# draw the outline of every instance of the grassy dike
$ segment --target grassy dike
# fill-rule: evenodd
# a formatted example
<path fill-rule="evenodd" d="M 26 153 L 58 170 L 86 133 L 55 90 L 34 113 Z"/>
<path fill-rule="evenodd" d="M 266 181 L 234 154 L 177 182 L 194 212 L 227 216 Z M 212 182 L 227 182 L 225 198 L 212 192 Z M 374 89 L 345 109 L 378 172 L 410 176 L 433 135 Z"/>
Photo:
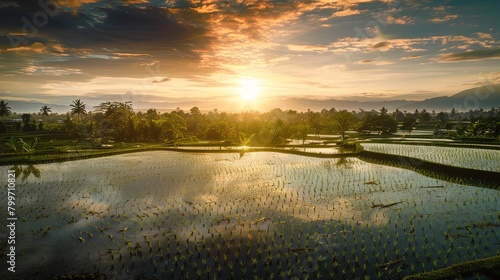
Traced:
<path fill-rule="evenodd" d="M 470 261 L 452 265 L 448 267 L 430 272 L 426 272 L 406 277 L 402 280 L 434 280 L 457 279 L 461 279 L 461 277 L 467 277 L 476 274 L 481 274 L 491 278 L 492 279 L 500 279 L 500 255 L 498 255 L 493 257 Z"/>
<path fill-rule="evenodd" d="M 321 158 L 357 157 L 359 153 L 324 154 L 277 148 L 249 148 L 244 150 L 240 149 L 230 149 L 231 146 L 226 147 L 222 146 L 223 149 L 187 149 L 180 147 L 168 147 L 157 145 L 146 145 L 139 147 L 130 147 L 119 149 L 105 149 L 81 150 L 70 152 L 46 153 L 37 153 L 30 155 L 13 155 L 4 157 L 0 159 L 0 165 L 21 165 L 40 164 L 61 162 L 103 157 L 130 153 L 150 151 L 170 151 L 190 153 L 239 153 L 242 157 L 245 153 L 258 152 L 275 152 L 305 156 Z"/>
<path fill-rule="evenodd" d="M 454 166 L 432 162 L 416 158 L 404 156 L 381 153 L 363 150 L 359 154 L 359 158 L 370 163 L 380 164 L 408 169 L 426 176 L 448 181 L 464 184 L 475 185 L 479 185 L 490 188 L 496 189 L 500 189 L 500 173 L 491 171 L 472 169 Z"/>

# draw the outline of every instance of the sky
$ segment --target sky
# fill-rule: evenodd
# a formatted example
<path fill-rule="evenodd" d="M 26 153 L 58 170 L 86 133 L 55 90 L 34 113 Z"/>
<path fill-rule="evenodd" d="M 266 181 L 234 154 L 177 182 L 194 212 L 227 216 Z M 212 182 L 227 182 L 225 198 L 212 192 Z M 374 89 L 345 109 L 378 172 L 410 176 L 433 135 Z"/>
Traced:
<path fill-rule="evenodd" d="M 372 101 L 398 99 L 417 100 L 456 93 L 462 90 L 490 83 L 500 83 L 500 23 L 498 19 L 500 1 L 492 0 L 463 1 L 319 0 L 302 1 L 288 0 L 228 0 L 224 1 L 172 0 L 157 1 L 153 0 L 104 1 L 94 0 L 0 1 L 0 99 L 59 104 L 68 104 L 76 98 L 93 105 L 103 101 L 171 102 L 192 101 L 207 102 L 228 101 L 243 104 L 270 102 L 283 98 L 343 99 Z"/>

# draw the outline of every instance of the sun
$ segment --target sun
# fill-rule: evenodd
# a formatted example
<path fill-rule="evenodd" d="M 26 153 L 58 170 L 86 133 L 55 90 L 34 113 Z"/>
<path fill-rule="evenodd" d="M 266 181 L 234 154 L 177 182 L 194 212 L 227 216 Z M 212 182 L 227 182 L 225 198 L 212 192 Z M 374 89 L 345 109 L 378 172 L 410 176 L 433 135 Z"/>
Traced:
<path fill-rule="evenodd" d="M 248 100 L 246 101 L 256 100 L 259 94 L 261 89 L 260 88 L 259 81 L 255 79 L 251 78 L 243 78 L 245 79 L 240 79 L 239 84 L 240 82 L 240 86 L 238 89 L 240 96 L 241 100 Z"/>

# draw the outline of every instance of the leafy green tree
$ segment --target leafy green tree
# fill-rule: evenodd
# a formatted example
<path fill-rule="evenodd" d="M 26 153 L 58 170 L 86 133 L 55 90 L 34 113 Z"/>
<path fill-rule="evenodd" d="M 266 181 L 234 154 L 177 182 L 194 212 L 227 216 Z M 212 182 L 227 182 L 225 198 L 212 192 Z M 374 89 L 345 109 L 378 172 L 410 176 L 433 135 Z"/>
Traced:
<path fill-rule="evenodd" d="M 128 101 L 126 102 L 104 102 L 94 107 L 96 114 L 96 118 L 104 118 L 99 121 L 100 126 L 106 126 L 100 129 L 110 130 L 116 141 L 134 140 L 138 137 L 136 129 L 135 116 L 132 106 L 132 102 Z"/>
<path fill-rule="evenodd" d="M 397 131 L 397 123 L 395 119 L 388 115 L 380 115 L 376 117 L 375 128 L 382 134 L 386 134 L 393 133 Z"/>
<path fill-rule="evenodd" d="M 229 140 L 227 141 L 235 140 L 239 140 L 236 136 L 236 131 L 234 125 L 230 124 L 227 120 L 219 120 L 217 121 L 213 121 L 208 127 L 205 133 L 205 139 L 210 140 Z"/>
<path fill-rule="evenodd" d="M 484 136 L 487 130 L 487 122 L 483 119 L 480 117 L 476 119 L 473 119 L 469 125 L 468 124 L 467 130 L 468 134 L 475 137 L 478 136 Z"/>
<path fill-rule="evenodd" d="M 445 127 L 448 122 L 449 118 L 449 116 L 448 114 L 444 112 L 441 112 L 437 114 L 437 116 L 440 127 Z"/>
<path fill-rule="evenodd" d="M 157 121 L 159 120 L 150 120 L 148 126 L 147 125 L 148 133 L 147 137 L 154 141 L 160 141 L 162 130 L 161 125 L 162 124 Z"/>
<path fill-rule="evenodd" d="M 166 113 L 162 114 L 161 118 L 157 121 L 157 125 L 159 125 L 161 133 L 160 135 L 163 140 L 168 141 L 174 141 L 182 137 L 183 137 L 185 130 L 186 132 L 186 127 L 185 120 L 180 116 L 174 113 Z"/>
<path fill-rule="evenodd" d="M 0 103 L 0 115 L 2 118 L 2 122 L 4 118 L 4 116 L 7 116 L 11 114 L 11 107 L 8 106 L 8 102 L 1 100 Z"/>
<path fill-rule="evenodd" d="M 302 144 L 304 144 L 306 139 L 307 139 L 308 135 L 311 131 L 310 125 L 301 123 L 299 124 L 297 124 L 291 127 L 292 135 L 292 137 L 298 139 L 302 140 Z"/>
<path fill-rule="evenodd" d="M 76 114 L 77 116 L 77 122 L 80 123 L 80 115 L 86 115 L 87 113 L 86 108 L 86 104 L 85 104 L 79 99 L 76 100 L 72 102 L 74 103 L 69 106 L 72 107 L 71 112 L 72 114 Z"/>
<path fill-rule="evenodd" d="M 156 119 L 160 116 L 159 115 L 156 109 L 151 108 L 149 109 L 148 109 L 145 115 L 145 117 L 148 119 L 146 120 L 151 120 Z"/>
<path fill-rule="evenodd" d="M 289 128 L 285 122 L 281 119 L 277 119 L 276 121 L 271 124 L 270 129 L 271 140 L 269 144 L 274 145 L 281 145 L 285 144 L 286 140 L 290 135 L 289 130 Z"/>
<path fill-rule="evenodd" d="M 380 134 L 386 134 L 396 132 L 397 128 L 397 124 L 396 120 L 387 114 L 383 115 L 382 114 L 378 115 L 365 115 L 362 120 L 361 124 L 358 131 L 376 131 Z"/>
<path fill-rule="evenodd" d="M 416 119 L 413 115 L 413 114 L 408 113 L 404 116 L 403 121 L 403 123 L 401 127 L 401 130 L 405 131 L 409 131 L 408 132 L 410 135 L 416 123 Z"/>
<path fill-rule="evenodd" d="M 42 116 L 48 116 L 50 112 L 51 113 L 52 112 L 51 108 L 46 105 L 43 105 L 40 110 Z"/>
<path fill-rule="evenodd" d="M 67 113 L 65 118 L 63 122 L 63 126 L 65 131 L 69 133 L 75 132 L 74 131 L 75 127 L 75 123 L 73 119 L 69 113 Z"/>
<path fill-rule="evenodd" d="M 200 116 L 201 114 L 201 113 L 198 107 L 194 107 L 190 109 L 190 115 L 195 116 Z"/>
<path fill-rule="evenodd" d="M 337 111 L 332 113 L 331 115 L 331 119 L 333 126 L 334 131 L 337 132 L 341 133 L 341 138 L 342 144 L 345 140 L 345 132 L 350 129 L 354 127 L 358 120 L 355 114 L 346 110 L 341 110 L 343 111 Z"/>
<path fill-rule="evenodd" d="M 202 127 L 205 120 L 204 116 L 203 116 L 198 107 L 194 107 L 190 109 L 190 114 L 185 117 L 186 123 L 186 129 L 187 133 L 194 135 L 198 137 L 203 137 L 206 130 L 206 127 L 204 130 Z"/>
<path fill-rule="evenodd" d="M 456 128 L 456 135 L 460 137 L 477 137 L 498 138 L 500 135 L 500 114 L 494 114 L 488 113 L 488 117 L 480 113 L 474 116 L 470 116 L 470 122 L 466 125 L 460 126 Z"/>
<path fill-rule="evenodd" d="M 383 106 L 380 110 L 380 115 L 387 115 L 388 110 L 384 107 Z"/>
<path fill-rule="evenodd" d="M 397 122 L 402 122 L 404 119 L 406 114 L 402 112 L 398 109 L 397 108 L 393 114 L 393 116 Z"/>
<path fill-rule="evenodd" d="M 29 114 L 25 113 L 21 115 L 21 117 L 23 125 L 23 131 L 30 131 L 32 130 L 31 123 L 31 117 L 33 117 Z"/>
<path fill-rule="evenodd" d="M 427 124 L 431 119 L 431 115 L 426 111 L 428 110 L 424 109 L 419 113 L 418 114 L 418 118 L 421 124 Z M 417 113 L 418 109 L 416 112 Z"/>
<path fill-rule="evenodd" d="M 7 131 L 7 127 L 3 121 L 0 121 L 0 133 L 5 133 Z"/>
<path fill-rule="evenodd" d="M 324 124 L 322 116 L 318 113 L 316 112 L 308 111 L 307 114 L 307 122 L 308 124 L 314 132 L 315 133 L 320 133 L 324 128 Z"/>

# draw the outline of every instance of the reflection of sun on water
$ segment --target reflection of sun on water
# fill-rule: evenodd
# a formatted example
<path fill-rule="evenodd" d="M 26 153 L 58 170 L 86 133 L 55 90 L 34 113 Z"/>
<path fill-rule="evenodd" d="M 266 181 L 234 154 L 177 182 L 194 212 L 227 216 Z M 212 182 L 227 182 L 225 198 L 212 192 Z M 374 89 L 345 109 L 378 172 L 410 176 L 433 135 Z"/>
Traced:
<path fill-rule="evenodd" d="M 256 100 L 260 92 L 260 88 L 259 81 L 255 79 L 250 78 L 247 78 L 239 80 L 240 86 L 238 89 L 240 95 L 240 99 L 249 101 L 252 100 Z"/>

